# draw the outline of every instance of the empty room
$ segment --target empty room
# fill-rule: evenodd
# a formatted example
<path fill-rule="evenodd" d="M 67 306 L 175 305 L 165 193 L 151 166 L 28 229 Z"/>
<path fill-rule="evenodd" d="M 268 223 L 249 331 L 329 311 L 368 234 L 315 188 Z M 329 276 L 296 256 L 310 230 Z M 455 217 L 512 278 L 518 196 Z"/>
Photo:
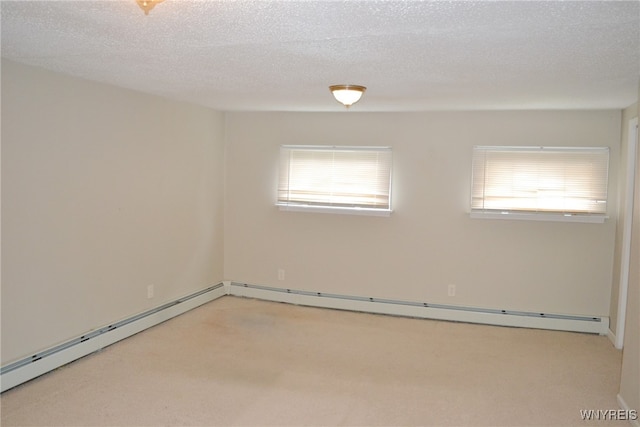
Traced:
<path fill-rule="evenodd" d="M 185 0 L 1 1 L 1 304 L 0 425 L 5 426 L 334 426 L 640 426 L 640 150 L 637 142 L 640 89 L 640 1 L 191 1 Z"/>

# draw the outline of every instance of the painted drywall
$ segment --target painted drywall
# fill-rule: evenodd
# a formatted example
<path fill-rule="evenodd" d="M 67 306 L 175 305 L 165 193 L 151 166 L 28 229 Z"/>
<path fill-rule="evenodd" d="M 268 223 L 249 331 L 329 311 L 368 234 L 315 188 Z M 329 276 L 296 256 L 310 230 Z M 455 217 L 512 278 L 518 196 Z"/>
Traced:
<path fill-rule="evenodd" d="M 490 308 L 566 314 L 608 316 L 611 290 L 612 266 L 616 224 L 617 190 L 621 111 L 573 111 L 433 113 L 359 113 L 355 109 L 333 113 L 228 113 L 226 133 L 227 184 L 225 199 L 225 279 L 253 284 L 350 295 Z M 610 219 L 601 224 L 469 219 L 468 215 L 472 145 L 610 146 L 611 164 L 609 207 Z M 280 144 L 388 145 L 394 148 L 393 214 L 389 218 L 280 211 L 275 205 Z M 449 283 L 457 285 L 456 297 L 446 296 Z M 278 280 L 278 269 L 285 269 L 285 280 Z"/>
<path fill-rule="evenodd" d="M 620 396 L 630 408 L 640 411 L 640 173 L 636 173 L 635 179 L 634 202 L 634 208 L 632 228 L 631 259 L 626 316 L 621 375 Z M 637 153 L 637 164 L 640 165 L 640 149 Z M 640 102 L 640 80 L 639 87 L 638 99 Z M 640 426 L 640 420 L 635 422 Z"/>
<path fill-rule="evenodd" d="M 611 298 L 610 307 L 610 329 L 615 335 L 618 329 L 617 325 L 619 289 L 622 271 L 622 258 L 623 232 L 626 221 L 631 221 L 631 218 L 626 218 L 625 212 L 627 188 L 627 178 L 629 131 L 629 121 L 638 116 L 638 108 L 636 103 L 622 110 L 621 134 L 620 157 L 618 179 L 618 200 L 616 237 L 614 251 L 614 261 Z"/>
<path fill-rule="evenodd" d="M 220 282 L 223 273 L 224 114 L 204 108 L 73 78 L 3 60 L 2 69 L 2 365 L 78 335 Z M 147 285 L 154 285 L 154 298 L 147 299 Z"/>

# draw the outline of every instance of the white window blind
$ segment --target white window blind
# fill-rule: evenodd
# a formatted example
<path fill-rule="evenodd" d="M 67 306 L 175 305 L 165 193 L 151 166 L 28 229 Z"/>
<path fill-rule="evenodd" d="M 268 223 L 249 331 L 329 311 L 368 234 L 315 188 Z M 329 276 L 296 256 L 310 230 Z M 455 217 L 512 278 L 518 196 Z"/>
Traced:
<path fill-rule="evenodd" d="M 560 213 L 568 215 L 592 214 L 605 215 L 607 208 L 607 200 L 609 149 L 605 147 L 592 148 L 530 147 L 504 147 L 476 146 L 473 153 L 472 191 L 471 212 L 497 212 Z"/>
<path fill-rule="evenodd" d="M 390 147 L 345 147 L 323 146 L 282 146 L 280 152 L 280 169 L 277 204 L 281 206 L 314 207 L 325 207 L 351 209 L 383 210 L 391 211 L 391 181 L 392 153 Z"/>

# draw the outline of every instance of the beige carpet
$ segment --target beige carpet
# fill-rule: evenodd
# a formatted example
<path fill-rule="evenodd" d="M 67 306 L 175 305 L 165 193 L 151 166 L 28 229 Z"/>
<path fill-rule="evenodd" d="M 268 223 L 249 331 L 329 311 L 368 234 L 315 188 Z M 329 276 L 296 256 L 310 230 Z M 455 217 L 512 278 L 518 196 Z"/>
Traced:
<path fill-rule="evenodd" d="M 622 421 L 581 421 L 580 409 L 616 409 L 621 357 L 606 337 L 584 334 L 497 327 L 405 318 L 302 307 L 226 296 L 5 393 L 1 397 L 1 426 L 179 426 L 283 425 L 504 426 L 528 426 L 630 425 Z"/>

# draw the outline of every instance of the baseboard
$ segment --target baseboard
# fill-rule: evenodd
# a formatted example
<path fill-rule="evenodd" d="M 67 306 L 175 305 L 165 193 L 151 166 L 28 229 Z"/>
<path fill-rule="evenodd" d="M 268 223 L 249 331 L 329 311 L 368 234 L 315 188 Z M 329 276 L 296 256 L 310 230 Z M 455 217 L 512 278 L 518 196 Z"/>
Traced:
<path fill-rule="evenodd" d="M 108 325 L 66 342 L 4 366 L 0 370 L 0 393 L 18 385 L 44 374 L 66 364 L 83 357 L 142 331 L 227 294 L 227 288 L 221 283 L 191 294 L 115 323 Z"/>
<path fill-rule="evenodd" d="M 611 329 L 608 329 L 607 334 L 607 336 L 613 345 L 617 348 L 616 343 L 616 336 Z"/>
<path fill-rule="evenodd" d="M 261 286 L 226 281 L 219 284 L 93 331 L 69 341 L 4 366 L 0 368 L 0 393 L 92 353 L 206 303 L 226 295 L 238 296 L 307 306 L 430 319 L 504 326 L 592 333 L 611 336 L 608 317 L 597 317 L 536 313 L 454 306 L 426 303 L 332 294 Z"/>
<path fill-rule="evenodd" d="M 623 410 L 630 411 L 632 410 L 620 394 L 617 395 L 617 400 L 619 405 Z M 636 412 L 636 419 L 634 420 L 629 419 L 629 423 L 633 426 L 636 427 L 640 427 L 640 419 L 638 416 L 638 412 Z M 640 411 L 639 407 L 636 411 Z"/>
<path fill-rule="evenodd" d="M 538 313 L 504 310 L 487 309 L 395 300 L 362 297 L 295 290 L 262 286 L 231 282 L 228 286 L 229 295 L 255 298 L 265 300 L 317 307 L 421 318 L 514 327 L 568 331 L 606 335 L 609 329 L 609 317 L 578 316 L 557 314 Z"/>

